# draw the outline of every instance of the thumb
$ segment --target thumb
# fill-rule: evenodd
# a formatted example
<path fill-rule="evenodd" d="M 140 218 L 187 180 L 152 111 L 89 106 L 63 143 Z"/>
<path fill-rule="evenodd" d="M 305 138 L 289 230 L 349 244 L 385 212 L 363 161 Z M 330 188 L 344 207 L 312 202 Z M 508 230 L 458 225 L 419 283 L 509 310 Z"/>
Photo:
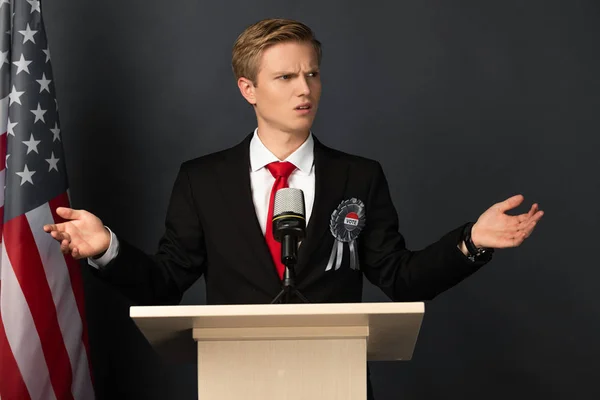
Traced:
<path fill-rule="evenodd" d="M 524 201 L 524 196 L 520 194 L 513 196 L 498 204 L 498 207 L 501 212 L 504 212 L 517 207 L 518 206 Z"/>
<path fill-rule="evenodd" d="M 79 219 L 83 216 L 82 211 L 66 207 L 59 207 L 56 209 L 56 213 L 61 217 L 68 220 Z"/>

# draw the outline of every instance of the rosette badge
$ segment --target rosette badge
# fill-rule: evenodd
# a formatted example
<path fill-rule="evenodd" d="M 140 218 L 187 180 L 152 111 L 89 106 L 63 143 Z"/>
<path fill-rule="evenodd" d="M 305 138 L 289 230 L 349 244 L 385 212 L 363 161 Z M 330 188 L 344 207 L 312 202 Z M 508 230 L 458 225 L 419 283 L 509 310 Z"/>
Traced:
<path fill-rule="evenodd" d="M 357 242 L 360 233 L 364 227 L 366 222 L 365 208 L 362 201 L 356 198 L 352 198 L 341 202 L 331 215 L 330 224 L 330 230 L 335 239 L 329 260 L 326 268 L 326 272 L 332 269 L 338 270 L 342 264 L 344 249 L 344 243 L 348 243 L 350 258 L 350 268 L 354 270 L 359 270 L 359 264 Z"/>

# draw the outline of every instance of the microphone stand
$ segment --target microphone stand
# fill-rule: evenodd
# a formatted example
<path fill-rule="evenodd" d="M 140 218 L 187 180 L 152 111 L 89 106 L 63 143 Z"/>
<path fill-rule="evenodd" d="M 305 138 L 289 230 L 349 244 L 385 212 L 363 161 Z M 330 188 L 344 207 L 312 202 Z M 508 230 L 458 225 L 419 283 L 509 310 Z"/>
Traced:
<path fill-rule="evenodd" d="M 295 288 L 295 257 L 286 257 L 283 261 L 285 267 L 284 271 L 284 275 L 282 283 L 282 289 L 278 295 L 273 300 L 270 304 L 281 303 L 290 303 L 293 295 L 297 296 L 303 303 L 310 303 L 303 294 Z M 287 235 L 283 237 L 282 249 L 286 246 L 297 246 L 294 239 L 291 236 Z"/>

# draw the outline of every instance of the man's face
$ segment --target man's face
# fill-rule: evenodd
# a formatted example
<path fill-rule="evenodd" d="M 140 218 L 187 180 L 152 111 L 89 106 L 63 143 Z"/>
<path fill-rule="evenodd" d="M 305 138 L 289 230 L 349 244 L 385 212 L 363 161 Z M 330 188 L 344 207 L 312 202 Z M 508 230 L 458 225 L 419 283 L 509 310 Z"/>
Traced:
<path fill-rule="evenodd" d="M 321 93 L 321 84 L 317 54 L 312 44 L 305 42 L 284 42 L 272 46 L 264 50 L 255 82 L 257 86 L 253 86 L 254 102 L 259 124 L 275 130 L 291 133 L 305 134 L 309 131 L 315 118 Z"/>

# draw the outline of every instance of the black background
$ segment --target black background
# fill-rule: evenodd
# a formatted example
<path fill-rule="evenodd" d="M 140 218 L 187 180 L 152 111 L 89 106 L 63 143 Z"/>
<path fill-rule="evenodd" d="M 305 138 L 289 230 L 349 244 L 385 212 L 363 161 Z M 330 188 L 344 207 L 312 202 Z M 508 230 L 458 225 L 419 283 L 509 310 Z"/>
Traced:
<path fill-rule="evenodd" d="M 43 10 L 52 57 L 73 206 L 94 212 L 118 234 L 151 253 L 156 249 L 173 180 L 182 161 L 234 145 L 256 127 L 255 115 L 239 93 L 230 66 L 231 47 L 238 34 L 251 23 L 266 17 L 297 18 L 312 27 L 324 47 L 322 103 L 313 131 L 325 144 L 382 162 L 409 248 L 420 249 L 466 220 L 475 220 L 489 205 L 521 192 L 526 203 L 514 212 L 523 212 L 535 201 L 547 212 L 532 237 L 517 249 L 498 251 L 493 262 L 452 290 L 427 303 L 422 330 L 412 362 L 371 363 L 376 399 L 599 399 L 598 376 L 600 308 L 595 294 L 600 277 L 597 252 L 600 193 L 598 171 L 600 88 L 599 24 L 600 6 L 597 1 L 317 1 L 287 2 L 262 0 L 206 2 L 189 0 L 73 1 L 44 1 Z M 128 302 L 84 270 L 93 367 L 99 398 L 194 399 L 196 394 L 195 365 L 167 365 L 159 359 L 128 318 Z M 205 298 L 201 281 L 186 293 L 184 304 L 202 304 Z M 365 301 L 386 301 L 378 288 L 366 286 Z"/>

